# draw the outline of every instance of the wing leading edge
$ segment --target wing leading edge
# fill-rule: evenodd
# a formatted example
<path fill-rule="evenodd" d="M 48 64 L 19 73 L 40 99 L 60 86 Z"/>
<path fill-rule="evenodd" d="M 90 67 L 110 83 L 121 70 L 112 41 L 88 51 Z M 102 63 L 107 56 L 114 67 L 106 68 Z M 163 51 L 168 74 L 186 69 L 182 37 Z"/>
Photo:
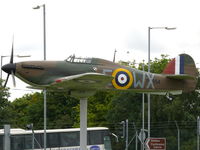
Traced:
<path fill-rule="evenodd" d="M 112 81 L 113 77 L 108 75 L 97 73 L 84 73 L 82 74 L 74 75 L 60 78 L 56 79 L 54 83 L 50 84 L 48 87 L 48 89 L 54 88 L 61 89 L 78 90 L 83 91 L 90 90 L 105 89 L 108 85 Z"/>

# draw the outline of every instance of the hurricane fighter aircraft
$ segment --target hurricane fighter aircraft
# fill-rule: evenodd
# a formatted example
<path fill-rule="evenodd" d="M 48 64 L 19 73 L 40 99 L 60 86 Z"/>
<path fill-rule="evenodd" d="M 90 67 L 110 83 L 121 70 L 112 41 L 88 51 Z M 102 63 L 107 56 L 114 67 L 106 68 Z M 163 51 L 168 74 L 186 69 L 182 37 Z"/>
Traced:
<path fill-rule="evenodd" d="M 180 94 L 183 92 L 189 92 L 195 89 L 197 81 L 197 70 L 195 64 L 193 60 L 189 55 L 185 54 L 181 54 L 177 57 L 171 60 L 165 68 L 162 74 L 158 74 L 142 71 L 115 63 L 110 61 L 98 58 L 78 58 L 73 55 L 69 57 L 63 61 L 28 61 L 16 63 L 13 63 L 13 47 L 12 52 L 10 63 L 3 66 L 2 70 L 9 74 L 5 82 L 5 87 L 8 80 L 10 74 L 14 75 L 30 85 L 32 88 L 39 89 L 43 89 L 59 91 L 64 91 L 70 94 L 87 96 L 93 93 L 98 90 L 127 90 L 140 93 L 147 93 L 163 95 L 168 94 L 177 95 L 175 94 Z"/>

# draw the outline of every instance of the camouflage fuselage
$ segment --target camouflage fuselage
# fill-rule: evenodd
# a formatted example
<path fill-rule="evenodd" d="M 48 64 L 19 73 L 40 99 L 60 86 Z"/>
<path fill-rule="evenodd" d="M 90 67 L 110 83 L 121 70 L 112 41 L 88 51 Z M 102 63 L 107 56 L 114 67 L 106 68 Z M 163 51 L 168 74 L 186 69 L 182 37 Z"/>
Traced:
<path fill-rule="evenodd" d="M 42 88 L 45 88 L 49 86 L 58 82 L 60 78 L 81 74 L 88 73 L 99 73 L 114 77 L 105 87 L 102 87 L 102 89 L 113 89 L 126 90 L 124 89 L 134 90 L 140 92 L 147 92 L 151 91 L 154 92 L 168 92 L 172 91 L 176 92 L 177 91 L 186 92 L 190 91 L 194 89 L 196 84 L 196 80 L 189 79 L 183 80 L 179 80 L 171 79 L 167 78 L 165 74 L 155 74 L 142 71 L 131 68 L 124 66 L 102 59 L 92 58 L 90 62 L 81 62 L 59 61 L 31 61 L 16 63 L 16 70 L 15 75 L 30 85 Z M 66 89 L 69 90 L 71 89 Z"/>

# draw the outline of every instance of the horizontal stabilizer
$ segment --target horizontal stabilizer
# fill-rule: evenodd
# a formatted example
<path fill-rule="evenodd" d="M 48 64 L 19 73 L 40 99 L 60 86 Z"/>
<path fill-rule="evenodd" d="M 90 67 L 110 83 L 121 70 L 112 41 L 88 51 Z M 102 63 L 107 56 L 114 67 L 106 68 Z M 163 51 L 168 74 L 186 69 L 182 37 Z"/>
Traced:
<path fill-rule="evenodd" d="M 193 79 L 196 77 L 192 76 L 191 76 L 187 74 L 174 75 L 170 74 L 165 76 L 168 77 L 166 78 L 180 80 L 189 79 Z"/>

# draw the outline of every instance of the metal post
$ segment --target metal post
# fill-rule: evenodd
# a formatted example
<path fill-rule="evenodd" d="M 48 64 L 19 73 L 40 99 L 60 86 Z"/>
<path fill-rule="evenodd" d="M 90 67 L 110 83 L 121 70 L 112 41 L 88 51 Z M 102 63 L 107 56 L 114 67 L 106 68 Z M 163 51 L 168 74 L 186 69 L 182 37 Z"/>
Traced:
<path fill-rule="evenodd" d="M 175 123 L 177 128 L 178 140 L 178 150 L 180 150 L 180 132 L 179 127 L 176 120 Z"/>
<path fill-rule="evenodd" d="M 2 61 L 3 57 L 2 55 L 1 58 L 1 77 L 0 77 L 2 80 L 2 69 L 3 59 Z"/>
<path fill-rule="evenodd" d="M 35 146 L 34 141 L 35 138 L 34 135 L 33 123 L 29 124 L 28 123 L 26 127 L 27 129 L 32 131 L 32 150 L 34 150 L 34 144 Z"/>
<path fill-rule="evenodd" d="M 34 150 L 34 133 L 32 129 L 32 150 Z"/>
<path fill-rule="evenodd" d="M 46 127 L 47 123 L 46 118 L 47 114 L 46 116 L 46 106 L 47 108 L 46 103 L 46 92 L 47 92 L 45 88 L 43 92 L 44 92 L 44 150 L 46 150 Z"/>
<path fill-rule="evenodd" d="M 128 150 L 128 119 L 126 119 L 126 150 Z"/>
<path fill-rule="evenodd" d="M 35 137 L 34 132 L 33 123 L 31 124 L 32 134 L 32 150 L 34 150 L 34 144 L 35 146 L 34 141 L 35 138 L 34 135 Z"/>
<path fill-rule="evenodd" d="M 151 110 L 149 109 L 151 109 L 150 102 L 151 104 L 150 94 L 149 93 L 147 94 L 148 98 L 148 138 L 150 138 L 150 114 Z"/>
<path fill-rule="evenodd" d="M 46 60 L 46 13 L 45 4 L 41 5 L 43 6 L 43 24 L 44 28 L 43 26 L 44 30 L 44 36 L 43 34 L 44 38 L 44 60 Z"/>
<path fill-rule="evenodd" d="M 44 38 L 44 44 L 43 42 L 44 46 L 44 60 L 46 60 L 46 17 L 45 4 L 41 5 L 43 6 L 43 26 L 44 30 L 43 28 L 44 32 L 44 36 L 43 34 Z M 46 116 L 46 92 L 47 92 L 45 88 L 44 93 L 44 150 L 46 150 L 46 124 L 47 126 L 46 118 L 47 114 Z"/>
<path fill-rule="evenodd" d="M 148 27 L 148 72 L 150 72 L 150 33 L 151 27 Z"/>
<path fill-rule="evenodd" d="M 200 119 L 198 115 L 197 120 L 197 150 L 199 150 L 199 143 L 200 129 Z"/>
<path fill-rule="evenodd" d="M 142 139 L 141 137 L 142 141 L 142 150 L 144 150 L 144 139 L 143 141 L 144 137 L 144 96 L 145 96 L 143 92 L 142 97 L 142 104 L 143 102 L 142 106 L 143 104 L 142 109 Z"/>
<path fill-rule="evenodd" d="M 41 9 L 39 8 L 43 7 L 43 44 L 44 48 L 43 46 L 44 50 L 44 60 L 46 60 L 46 11 L 45 4 L 44 4 L 40 6 L 33 7 L 33 9 Z"/>
<path fill-rule="evenodd" d="M 80 150 L 87 150 L 87 99 L 85 98 L 81 98 L 80 101 Z"/>
<path fill-rule="evenodd" d="M 151 28 L 149 26 L 148 28 L 148 73 L 150 73 L 150 32 Z M 148 138 L 150 138 L 150 100 L 151 102 L 150 97 L 150 93 L 146 94 L 148 95 Z"/>
<path fill-rule="evenodd" d="M 40 9 L 40 7 L 43 7 L 43 42 L 44 60 L 46 60 L 46 13 L 45 4 L 44 4 L 40 6 L 33 7 L 33 9 Z M 44 150 L 46 150 L 46 92 L 47 92 L 45 88 L 43 92 L 44 92 Z"/>
<path fill-rule="evenodd" d="M 117 50 L 115 48 L 113 59 L 114 64 L 115 63 L 115 59 Z"/>
<path fill-rule="evenodd" d="M 135 150 L 139 149 L 138 148 L 138 132 L 137 129 L 135 134 L 136 134 L 135 138 L 136 136 L 135 143 Z"/>
<path fill-rule="evenodd" d="M 175 27 L 148 27 L 148 73 L 150 73 L 150 30 L 153 29 L 163 29 L 170 30 L 174 30 L 177 28 Z M 151 101 L 150 97 L 150 93 L 146 94 L 148 95 L 148 138 L 150 138 L 150 105 Z"/>
<path fill-rule="evenodd" d="M 10 125 L 4 125 L 4 150 L 11 150 L 10 147 L 11 140 L 10 139 Z"/>
<path fill-rule="evenodd" d="M 142 97 L 142 139 L 141 137 L 142 141 L 141 139 L 142 143 L 142 148 L 141 146 L 142 150 L 144 150 L 144 139 L 143 141 L 144 137 L 144 96 L 145 96 L 143 92 Z M 144 70 L 144 63 L 143 66 L 142 65 L 143 68 L 143 72 Z"/>
<path fill-rule="evenodd" d="M 46 17 L 45 4 L 41 5 L 43 6 L 43 27 L 44 33 L 43 34 L 44 38 L 43 36 L 44 42 L 43 44 L 44 48 L 43 46 L 44 50 L 44 60 L 46 60 Z M 45 88 L 44 91 L 44 150 L 46 150 L 46 136 L 47 138 L 46 132 L 47 120 L 46 122 L 47 118 L 46 120 L 47 115 L 46 112 L 47 114 L 46 110 L 47 110 L 46 106 L 47 108 L 46 103 L 46 92 L 47 92 Z"/>
<path fill-rule="evenodd" d="M 120 125 L 121 123 L 122 125 L 122 131 L 123 129 L 122 134 L 121 138 L 125 138 L 126 134 L 126 125 L 125 121 L 121 121 Z"/>

